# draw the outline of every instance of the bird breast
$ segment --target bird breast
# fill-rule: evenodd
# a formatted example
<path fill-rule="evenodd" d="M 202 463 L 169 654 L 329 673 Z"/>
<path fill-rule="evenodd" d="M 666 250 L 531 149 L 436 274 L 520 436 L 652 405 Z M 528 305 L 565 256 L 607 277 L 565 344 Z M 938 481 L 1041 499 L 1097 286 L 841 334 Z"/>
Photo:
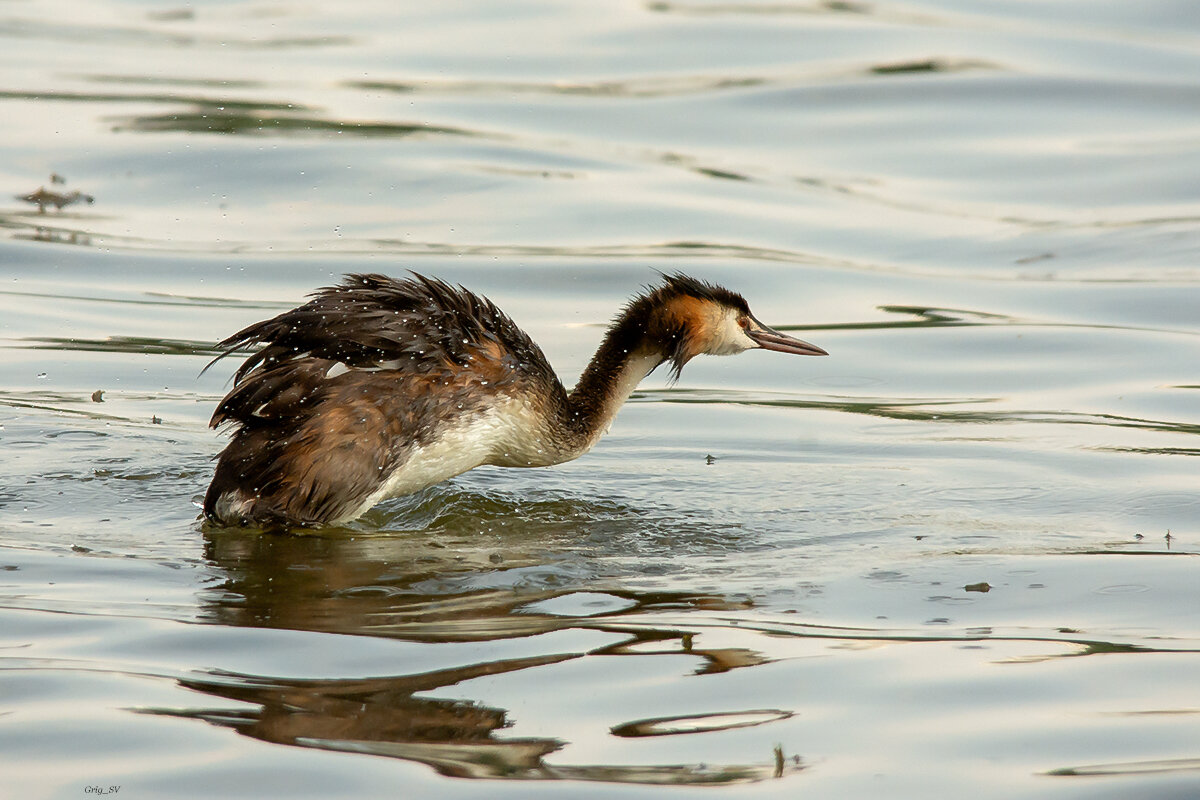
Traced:
<path fill-rule="evenodd" d="M 548 466 L 575 458 L 583 452 L 549 428 L 545 415 L 528 402 L 518 398 L 503 398 L 471 415 L 458 418 L 433 433 L 424 444 L 413 446 L 404 461 L 393 468 L 376 491 L 361 506 L 364 511 L 382 500 L 415 492 L 485 464 L 509 467 L 529 467 Z"/>

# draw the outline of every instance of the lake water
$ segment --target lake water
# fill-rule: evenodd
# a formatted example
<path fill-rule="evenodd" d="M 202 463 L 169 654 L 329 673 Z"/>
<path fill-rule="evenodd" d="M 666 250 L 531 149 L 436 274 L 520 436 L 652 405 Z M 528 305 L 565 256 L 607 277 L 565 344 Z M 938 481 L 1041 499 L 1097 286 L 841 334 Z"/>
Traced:
<path fill-rule="evenodd" d="M 0 8 L 0 647 L 0 781 L 12 797 L 253 798 L 936 797 L 1193 798 L 1200 787 L 1200 5 L 1179 0 L 1069 2 L 579 2 L 329 3 L 34 0 Z M 584 367 L 612 313 L 660 270 L 685 272 L 741 291 L 761 319 L 829 349 L 828 359 L 760 353 L 692 361 L 677 384 L 651 375 L 592 454 L 547 471 L 480 469 L 418 495 L 385 503 L 345 529 L 292 536 L 207 529 L 195 517 L 223 438 L 205 425 L 237 362 L 199 373 L 224 335 L 292 306 L 348 271 L 432 273 L 490 296 L 534 336 L 569 386 Z M 44 213 L 17 198 L 41 188 L 79 201 Z"/>

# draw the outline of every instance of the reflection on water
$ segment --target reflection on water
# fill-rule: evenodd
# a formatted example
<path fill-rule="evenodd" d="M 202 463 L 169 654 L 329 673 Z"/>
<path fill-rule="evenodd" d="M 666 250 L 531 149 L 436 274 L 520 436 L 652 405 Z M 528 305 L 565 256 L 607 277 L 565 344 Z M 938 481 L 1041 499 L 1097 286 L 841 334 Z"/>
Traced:
<path fill-rule="evenodd" d="M 387 678 L 293 681 L 229 674 L 180 682 L 185 688 L 258 707 L 247 711 L 191 709 L 147 712 L 203 720 L 267 742 L 400 758 L 427 764 L 443 775 L 459 778 L 496 778 L 522 780 L 574 780 L 653 784 L 727 784 L 782 777 L 802 769 L 799 757 L 757 764 L 633 765 L 568 765 L 547 763 L 543 757 L 561 749 L 566 742 L 551 738 L 505 737 L 502 731 L 510 725 L 506 710 L 466 701 L 417 696 L 486 676 L 539 668 L 590 655 L 581 653 L 562 653 L 529 658 L 494 661 L 461 668 Z M 707 726 L 684 731 L 720 731 L 787 718 L 788 712 L 748 712 L 734 715 L 697 715 L 695 720 L 708 720 Z M 616 735 L 628 735 L 625 729 L 646 727 L 654 721 L 641 721 L 624 726 Z M 646 638 L 637 634 L 627 641 L 633 646 Z M 619 645 L 605 651 L 610 655 L 621 653 Z"/>
<path fill-rule="evenodd" d="M 479 547 L 478 536 L 462 536 L 462 525 L 486 526 L 488 499 L 477 498 L 473 516 L 426 508 L 434 517 L 409 533 L 349 536 L 350 531 L 311 535 L 264 535 L 233 530 L 206 530 L 206 556 L 226 577 L 206 590 L 201 611 L 206 620 L 224 625 L 283 628 L 394 637 L 431 644 L 535 637 L 552 631 L 587 628 L 620 635 L 613 643 L 584 652 L 562 652 L 486 661 L 452 669 L 364 680 L 294 681 L 226 674 L 184 681 L 186 688 L 258 706 L 247 711 L 193 709 L 155 712 L 202 719 L 266 741 L 402 758 L 424 763 L 451 777 L 599 781 L 658 784 L 720 784 L 780 777 L 802 769 L 799 760 L 764 759 L 760 764 L 630 765 L 550 765 L 543 758 L 566 744 L 555 738 L 504 737 L 508 711 L 474 702 L 420 696 L 485 676 L 540 669 L 574 659 L 622 657 L 640 659 L 680 656 L 701 660 L 693 675 L 713 675 L 768 662 L 761 654 L 740 648 L 698 648 L 690 631 L 645 627 L 646 616 L 666 612 L 735 610 L 747 607 L 743 601 L 675 592 L 642 593 L 619 589 L 578 598 L 575 589 L 546 587 L 578 581 L 577 566 L 545 548 L 554 541 L 536 521 L 549 515 L 571 527 L 587 516 L 558 502 L 553 510 L 531 511 L 525 549 L 517 536 L 504 536 L 504 551 Z M 791 712 L 751 710 L 629 722 L 614 728 L 613 735 L 632 736 L 723 731 L 787 719 Z M 499 588 L 461 591 L 472 582 L 489 583 Z M 415 507 L 407 521 L 421 520 L 422 510 Z"/>
<path fill-rule="evenodd" d="M 388 636 L 431 644 L 535 638 L 554 630 L 587 629 L 618 635 L 613 642 L 599 647 L 479 661 L 458 667 L 367 679 L 299 680 L 219 672 L 180 681 L 185 688 L 252 706 L 238 711 L 224 706 L 151 710 L 147 712 L 203 720 L 268 742 L 405 759 L 422 763 L 449 777 L 597 781 L 658 784 L 721 784 L 777 778 L 805 769 L 804 759 L 776 747 L 775 756 L 757 763 L 635 764 L 565 764 L 545 760 L 568 744 L 565 738 L 504 735 L 512 723 L 508 709 L 472 699 L 458 699 L 481 679 L 527 672 L 540 673 L 572 661 L 618 658 L 644 662 L 683 657 L 702 660 L 692 680 L 773 663 L 774 656 L 744 648 L 703 648 L 693 641 L 726 627 L 765 636 L 760 642 L 828 643 L 832 648 L 876 648 L 885 644 L 957 642 L 965 646 L 1002 646 L 1005 641 L 1020 643 L 1026 636 L 986 629 L 936 636 L 929 633 L 839 628 L 750 617 L 736 613 L 745 606 L 716 597 L 615 591 L 611 603 L 592 592 L 583 603 L 570 601 L 574 591 L 525 588 L 427 596 L 410 591 L 430 577 L 424 564 L 405 561 L 414 543 L 395 539 L 333 539 L 305 536 L 244 536 L 228 531 L 208 536 L 209 554 L 228 578 L 206 591 L 206 617 L 237 626 L 282 626 Z M 707 735 L 778 723 L 794 716 L 796 709 L 729 708 L 729 701 L 714 696 L 709 702 L 728 709 L 630 720 L 611 727 L 612 736 L 631 738 Z M 1090 640 L 1063 630 L 1059 636 L 1034 640 L 1040 649 L 1008 657 L 1005 663 L 1030 665 L 1085 656 L 1146 655 L 1161 652 L 1152 645 Z M 607 681 L 605 674 L 655 673 L 649 664 L 627 670 L 618 666 L 590 673 L 594 692 L 609 696 L 613 708 L 627 708 L 622 685 Z M 577 612 L 598 607 L 616 610 L 593 616 Z M 1101 774 L 1087 770 L 1057 770 L 1047 774 Z M 534 611 L 557 605 L 566 615 Z"/>
<path fill-rule="evenodd" d="M 1091 414 L 1046 410 L 960 410 L 951 407 L 962 405 L 977 405 L 997 402 L 998 398 L 912 398 L 826 397 L 819 399 L 795 397 L 774 397 L 760 392 L 750 396 L 733 391 L 715 389 L 699 390 L 670 388 L 639 391 L 641 397 L 665 403 L 713 403 L 792 408 L 823 408 L 900 420 L 923 420 L 953 423 L 1041 423 L 1129 428 L 1195 435 L 1200 434 L 1200 424 L 1184 422 L 1123 417 L 1111 414 Z M 1127 448 L 1114 448 L 1126 452 Z"/>
<path fill-rule="evenodd" d="M 1182 759 L 1158 760 L 1105 764 L 1058 768 L 1047 772 L 1046 775 L 1070 777 L 1087 777 L 1133 775 L 1200 771 L 1200 758 L 1180 758 Z"/>
<path fill-rule="evenodd" d="M 233 530 L 206 530 L 206 558 L 222 576 L 205 589 L 200 606 L 204 620 L 226 626 L 280 628 L 385 637 L 428 644 L 518 642 L 525 650 L 554 632 L 593 631 L 613 637 L 600 647 L 544 648 L 535 655 L 485 656 L 454 667 L 367 678 L 295 679 L 223 672 L 185 678 L 180 686 L 217 698 L 249 704 L 240 710 L 223 705 L 152 709 L 148 713 L 203 720 L 264 741 L 318 749 L 379 755 L 423 763 L 448 777 L 596 781 L 657 784 L 713 784 L 763 780 L 806 770 L 806 760 L 780 748 L 756 763 L 730 763 L 713 760 L 647 766 L 643 755 L 635 763 L 563 764 L 554 758 L 574 737 L 565 727 L 561 736 L 522 736 L 509 708 L 486 701 L 492 681 L 503 678 L 558 687 L 560 669 L 572 662 L 607 665 L 579 671 L 570 691 L 608 699 L 604 704 L 616 713 L 633 711 L 628 695 L 637 689 L 609 676 L 655 674 L 676 658 L 698 663 L 682 679 L 700 681 L 752 671 L 807 654 L 873 650 L 887 645 L 1030 646 L 1009 654 L 1002 663 L 1033 665 L 1092 656 L 1198 653 L 1185 642 L 1097 640 L 1069 627 L 1041 634 L 992 627 L 937 631 L 832 626 L 752 615 L 748 603 L 715 595 L 630 591 L 579 575 L 568 536 L 557 551 L 539 524 L 579 525 L 579 517 L 604 516 L 603 506 L 583 511 L 558 501 L 530 513 L 532 536 L 513 529 L 500 539 L 467 532 L 507 517 L 493 498 L 468 495 L 453 503 L 448 491 L 434 502 L 409 501 L 411 530 L 370 533 L 378 524 L 317 535 L 262 535 Z M 732 697 L 702 693 L 702 704 L 669 715 L 633 718 L 610 726 L 611 736 L 632 739 L 708 736 L 779 724 L 805 712 L 797 708 L 738 707 Z M 986 584 L 990 595 L 1010 590 L 997 583 L 959 585 L 964 601 Z M 709 645 L 724 636 L 753 637 L 754 646 Z M 902 585 L 912 577 L 896 572 L 892 579 Z M 929 597 L 943 606 L 955 597 Z"/>
<path fill-rule="evenodd" d="M 444 490 L 424 493 L 397 516 L 408 529 L 382 534 L 369 532 L 383 515 L 397 514 L 396 510 L 376 509 L 359 523 L 360 530 L 329 530 L 306 535 L 270 534 L 232 529 L 205 529 L 205 557 L 220 568 L 226 579 L 205 591 L 204 618 L 225 624 L 395 636 L 413 640 L 450 641 L 533 635 L 573 625 L 576 614 L 540 613 L 538 604 L 575 592 L 580 583 L 601 588 L 604 543 L 585 545 L 613 509 L 572 502 L 521 503 L 521 518 L 511 516 L 514 506 L 486 497 Z M 678 609 L 732 610 L 747 607 L 744 600 L 680 592 L 631 593 L 618 587 L 603 589 L 607 598 L 626 598 L 618 617 Z M 721 669 L 723 658 L 712 655 L 707 669 Z"/>
<path fill-rule="evenodd" d="M 31 348 L 39 349 L 92 351 L 114 353 L 131 353 L 165 355 L 207 356 L 212 357 L 223 354 L 225 350 L 217 347 L 211 342 L 201 342 L 153 337 L 111 336 L 101 340 L 93 340 L 78 338 L 51 337 L 39 339 L 30 337 L 25 340 Z"/>
<path fill-rule="evenodd" d="M 260 110 L 256 113 L 238 113 L 215 102 L 211 107 L 184 113 L 175 112 L 158 115 L 139 116 L 117 121 L 115 131 L 156 132 L 180 131 L 194 133 L 268 135 L 307 134 L 316 135 L 339 134 L 368 137 L 393 136 L 410 136 L 416 134 L 430 134 L 464 136 L 477 135 L 468 130 L 418 123 L 399 123 L 329 120 L 293 115 L 267 114 Z"/>

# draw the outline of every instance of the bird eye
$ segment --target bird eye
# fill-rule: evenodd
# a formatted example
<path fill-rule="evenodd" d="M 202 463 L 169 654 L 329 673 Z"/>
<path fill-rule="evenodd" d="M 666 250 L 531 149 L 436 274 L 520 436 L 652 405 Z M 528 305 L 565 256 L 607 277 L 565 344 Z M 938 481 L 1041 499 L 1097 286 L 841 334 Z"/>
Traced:
<path fill-rule="evenodd" d="M 738 323 L 740 327 L 744 330 L 750 330 L 751 326 L 749 318 L 746 316 L 740 316 L 738 319 Z"/>

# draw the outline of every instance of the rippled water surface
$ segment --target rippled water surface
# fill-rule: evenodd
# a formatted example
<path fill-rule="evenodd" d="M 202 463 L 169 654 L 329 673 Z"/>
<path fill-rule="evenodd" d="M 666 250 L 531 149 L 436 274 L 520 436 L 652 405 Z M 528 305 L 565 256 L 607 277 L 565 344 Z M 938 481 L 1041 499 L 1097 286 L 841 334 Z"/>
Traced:
<path fill-rule="evenodd" d="M 1200 6 L 1187 2 L 990 2 L 300 3 L 34 0 L 0 4 L 0 723 L 0 774 L 13 797 L 287 797 L 665 797 L 675 783 L 707 796 L 1192 798 L 1200 793 L 1200 182 Z M 202 528 L 195 509 L 223 440 L 205 426 L 235 364 L 200 373 L 224 335 L 293 305 L 347 271 L 433 273 L 491 296 L 539 341 L 568 385 L 578 376 L 614 310 L 659 270 L 680 270 L 742 291 L 760 318 L 828 348 L 829 359 L 761 353 L 691 362 L 676 385 L 655 373 L 595 451 L 574 463 L 532 472 L 487 468 L 377 508 L 347 528 L 292 536 Z"/>

